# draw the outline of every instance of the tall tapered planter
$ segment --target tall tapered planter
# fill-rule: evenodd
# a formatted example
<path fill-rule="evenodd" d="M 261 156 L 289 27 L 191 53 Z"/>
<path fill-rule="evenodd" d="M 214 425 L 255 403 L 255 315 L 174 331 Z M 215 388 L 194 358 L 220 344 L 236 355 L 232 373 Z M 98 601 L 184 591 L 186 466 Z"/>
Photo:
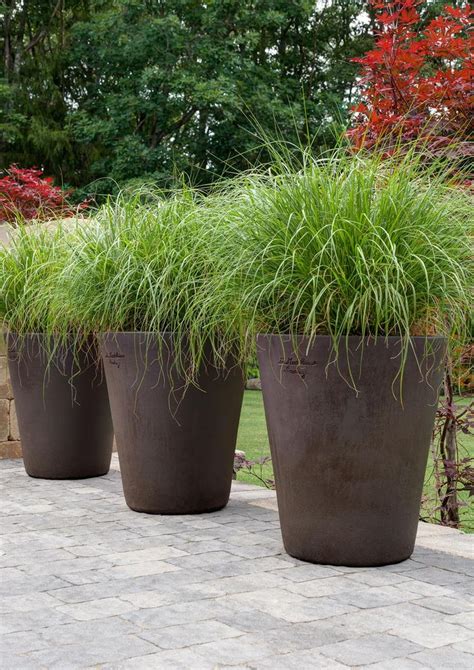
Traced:
<path fill-rule="evenodd" d="M 287 336 L 259 335 L 258 352 L 266 417 L 274 466 L 279 510 L 284 546 L 289 554 L 300 559 L 317 563 L 354 566 L 375 566 L 398 562 L 408 558 L 414 548 L 425 469 L 441 379 L 445 342 L 443 338 L 414 338 L 403 370 L 401 395 L 397 376 L 401 363 L 399 338 L 363 340 L 359 337 L 349 337 L 347 354 L 345 339 L 341 341 L 338 363 L 328 365 L 331 348 L 330 337 L 318 336 L 310 346 L 305 338 L 298 338 L 296 345 Z M 351 374 L 358 393 L 351 388 Z"/>
<path fill-rule="evenodd" d="M 229 364 L 229 369 L 223 372 L 209 366 L 202 366 L 196 385 L 187 385 L 176 369 L 176 351 L 172 335 L 162 334 L 160 348 L 154 338 L 144 333 L 107 333 L 100 338 L 109 392 L 126 504 L 135 511 L 159 514 L 186 514 L 215 511 L 225 506 L 229 498 L 233 469 L 233 461 L 244 386 L 242 370 Z"/>
<path fill-rule="evenodd" d="M 91 350 L 74 350 L 60 346 L 52 356 L 42 334 L 29 334 L 21 338 L 10 333 L 7 337 L 9 371 L 13 389 L 22 446 L 23 461 L 27 474 L 33 477 L 49 479 L 74 479 L 94 477 L 106 474 L 110 467 L 113 439 L 113 431 L 105 377 Z"/>

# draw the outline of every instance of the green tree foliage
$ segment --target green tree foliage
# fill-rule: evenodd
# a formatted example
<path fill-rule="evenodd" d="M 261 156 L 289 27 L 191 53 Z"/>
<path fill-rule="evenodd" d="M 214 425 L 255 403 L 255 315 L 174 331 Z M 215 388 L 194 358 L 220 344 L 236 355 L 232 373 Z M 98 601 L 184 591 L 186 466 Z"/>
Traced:
<path fill-rule="evenodd" d="M 87 17 L 89 3 L 85 0 L 74 1 L 56 0 L 4 0 L 0 2 L 1 32 L 1 43 L 3 55 L 2 70 L 0 74 L 0 167 L 4 168 L 14 161 L 22 166 L 43 165 L 58 177 L 65 175 L 72 181 L 77 181 L 75 173 L 81 157 L 69 127 L 69 114 L 72 101 L 69 91 L 70 81 L 66 60 L 71 41 L 71 28 L 79 19 Z"/>
<path fill-rule="evenodd" d="M 15 160 L 22 165 L 43 164 L 46 170 L 70 184 L 83 185 L 97 178 L 108 177 L 101 189 L 113 190 L 113 184 L 146 179 L 166 183 L 174 169 L 188 172 L 197 183 L 209 182 L 214 176 L 256 163 L 260 157 L 259 141 L 251 132 L 256 120 L 265 131 L 277 127 L 286 139 L 297 139 L 308 131 L 322 144 L 331 142 L 335 127 L 343 120 L 352 101 L 357 66 L 349 60 L 370 48 L 372 27 L 365 0 L 90 0 L 2 0 L 0 11 L 3 15 L 3 74 L 0 83 L 0 168 Z"/>

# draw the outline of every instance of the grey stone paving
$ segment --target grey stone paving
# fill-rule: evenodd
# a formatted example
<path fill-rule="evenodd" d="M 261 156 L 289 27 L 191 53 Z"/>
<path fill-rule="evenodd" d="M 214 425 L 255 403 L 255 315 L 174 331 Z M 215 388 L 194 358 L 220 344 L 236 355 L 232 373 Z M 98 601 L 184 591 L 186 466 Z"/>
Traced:
<path fill-rule="evenodd" d="M 204 670 L 229 667 L 262 670 L 304 670 L 358 667 L 383 670 L 474 669 L 474 538 L 448 529 L 421 524 L 413 558 L 399 565 L 370 569 L 309 565 L 286 556 L 282 547 L 274 492 L 236 483 L 227 509 L 204 516 L 157 517 L 132 513 L 124 504 L 116 456 L 109 476 L 91 480 L 58 482 L 29 479 L 25 474 L 20 460 L 1 462 L 3 539 L 0 554 L 0 665 L 3 670 L 100 668 L 107 669 L 171 669 Z"/>

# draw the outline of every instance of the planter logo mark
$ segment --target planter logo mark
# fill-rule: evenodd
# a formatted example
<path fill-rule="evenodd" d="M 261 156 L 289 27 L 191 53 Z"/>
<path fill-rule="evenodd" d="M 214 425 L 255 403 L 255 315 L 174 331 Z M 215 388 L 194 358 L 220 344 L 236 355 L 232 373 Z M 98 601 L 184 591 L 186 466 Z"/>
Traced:
<path fill-rule="evenodd" d="M 304 379 L 306 375 L 308 366 L 313 366 L 317 365 L 317 361 L 313 359 L 309 359 L 304 357 L 298 358 L 290 355 L 286 357 L 281 357 L 278 364 L 282 367 L 282 371 L 291 374 L 295 374 L 299 376 Z"/>
<path fill-rule="evenodd" d="M 114 352 L 106 353 L 105 357 L 111 365 L 118 367 L 116 368 L 120 368 L 120 360 L 116 360 L 119 359 L 125 358 L 125 355 L 117 351 Z"/>

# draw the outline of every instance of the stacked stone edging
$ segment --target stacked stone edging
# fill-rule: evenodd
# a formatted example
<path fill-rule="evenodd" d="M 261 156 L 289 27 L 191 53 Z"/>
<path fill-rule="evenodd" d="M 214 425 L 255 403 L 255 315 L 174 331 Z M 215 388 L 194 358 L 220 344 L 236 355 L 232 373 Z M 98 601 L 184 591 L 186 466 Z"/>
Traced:
<path fill-rule="evenodd" d="M 8 371 L 6 351 L 3 334 L 0 333 L 0 458 L 17 458 L 21 457 L 22 453 L 15 407 Z"/>

